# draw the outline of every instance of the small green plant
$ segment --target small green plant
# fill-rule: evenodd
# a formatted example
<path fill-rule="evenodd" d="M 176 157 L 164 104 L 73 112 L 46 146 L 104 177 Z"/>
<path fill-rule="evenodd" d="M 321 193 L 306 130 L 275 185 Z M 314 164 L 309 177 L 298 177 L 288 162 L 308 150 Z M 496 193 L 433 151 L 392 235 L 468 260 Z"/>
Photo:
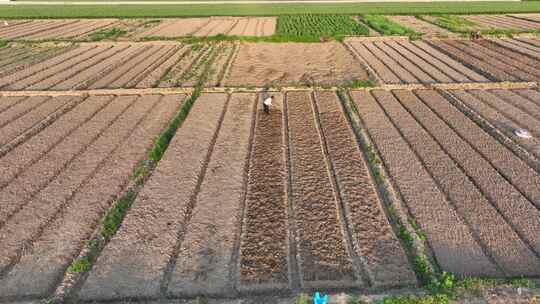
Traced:
<path fill-rule="evenodd" d="M 394 297 L 389 297 L 374 303 L 378 304 L 446 304 L 450 303 L 450 299 L 445 295 L 434 295 L 420 296 L 410 295 Z"/>
<path fill-rule="evenodd" d="M 536 285 L 532 280 L 524 278 L 516 278 L 510 280 L 510 285 L 512 285 L 514 287 L 535 288 L 536 286 Z"/>
<path fill-rule="evenodd" d="M 0 38 L 0 48 L 6 47 L 8 44 L 8 42 L 4 40 L 1 40 Z"/>
<path fill-rule="evenodd" d="M 88 257 L 84 257 L 84 258 L 77 260 L 68 267 L 67 272 L 70 273 L 80 273 L 88 271 L 91 267 L 91 263 Z"/>
<path fill-rule="evenodd" d="M 349 88 L 364 88 L 373 87 L 375 86 L 374 83 L 369 80 L 361 80 L 357 79 L 357 80 L 350 81 L 349 83 L 346 83 L 344 87 Z"/>
<path fill-rule="evenodd" d="M 312 304 L 312 298 L 305 294 L 300 294 L 296 302 L 296 304 Z"/>
<path fill-rule="evenodd" d="M 421 38 L 422 34 L 415 31 L 409 28 L 403 26 L 381 15 L 364 15 L 362 18 L 366 23 L 380 33 L 385 35 L 398 36 L 407 36 L 412 39 L 416 39 Z"/>
<path fill-rule="evenodd" d="M 119 28 L 113 27 L 114 28 L 104 29 L 100 30 L 89 35 L 89 40 L 92 41 L 99 41 L 107 39 L 112 40 L 114 40 L 120 37 L 125 35 L 128 31 Z"/>

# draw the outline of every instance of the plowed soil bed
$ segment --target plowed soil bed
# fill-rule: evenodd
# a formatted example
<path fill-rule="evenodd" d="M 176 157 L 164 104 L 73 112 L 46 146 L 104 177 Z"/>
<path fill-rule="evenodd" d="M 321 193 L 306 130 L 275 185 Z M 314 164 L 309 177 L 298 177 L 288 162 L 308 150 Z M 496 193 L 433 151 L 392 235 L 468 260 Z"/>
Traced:
<path fill-rule="evenodd" d="M 240 45 L 237 56 L 225 81 L 225 86 L 252 86 L 275 85 L 303 85 L 314 84 L 333 85 L 344 84 L 358 80 L 367 80 L 368 76 L 364 68 L 342 44 L 332 42 L 323 44 L 281 43 L 277 44 L 271 43 L 247 43 Z"/>
<path fill-rule="evenodd" d="M 179 95 L 134 95 L 130 96 L 58 97 L 44 101 L 52 105 L 71 101 L 75 104 L 28 136 L 16 146 L 0 157 L 0 165 L 5 173 L 0 184 L 0 201 L 2 205 L 0 220 L 1 257 L 0 262 L 0 294 L 2 298 L 47 297 L 56 286 L 66 269 L 89 239 L 112 202 L 127 184 L 130 176 L 145 157 L 155 138 L 165 127 L 178 109 L 185 96 Z M 43 110 L 36 97 L 31 97 L 13 105 L 11 109 L 26 103 L 34 103 L 36 114 Z M 30 112 L 9 123 L 6 127 L 21 122 L 34 112 Z M 33 122 L 46 119 L 35 115 Z"/>

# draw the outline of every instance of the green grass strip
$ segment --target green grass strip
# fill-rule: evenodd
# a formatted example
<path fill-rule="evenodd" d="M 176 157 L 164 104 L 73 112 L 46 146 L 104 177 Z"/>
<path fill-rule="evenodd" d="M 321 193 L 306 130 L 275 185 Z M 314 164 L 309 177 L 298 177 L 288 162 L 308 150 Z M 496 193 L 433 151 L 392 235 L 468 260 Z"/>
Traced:
<path fill-rule="evenodd" d="M 0 48 L 6 47 L 8 45 L 8 41 L 2 40 L 0 40 Z"/>
<path fill-rule="evenodd" d="M 104 39 L 114 40 L 118 38 L 127 34 L 127 31 L 117 28 L 113 27 L 114 28 L 104 29 L 100 30 L 89 35 L 89 40 L 92 41 L 97 41 L 106 40 Z"/>
<path fill-rule="evenodd" d="M 269 16 L 303 14 L 347 14 L 351 15 L 370 14 L 403 14 L 407 15 L 430 14 L 467 14 L 490 13 L 523 13 L 540 12 L 540 1 L 526 1 L 522 2 L 423 2 L 415 2 L 405 3 L 399 2 L 377 3 L 309 4 L 240 4 L 160 5 L 87 5 L 83 6 L 77 5 L 0 5 L 0 18 L 99 18 L 134 18 L 147 17 L 151 18 L 168 17 L 230 16 Z"/>
<path fill-rule="evenodd" d="M 422 34 L 415 31 L 409 28 L 403 26 L 391 20 L 384 16 L 380 15 L 364 15 L 362 18 L 366 23 L 377 31 L 385 35 L 396 36 L 407 36 L 413 39 L 416 39 L 420 38 Z"/>

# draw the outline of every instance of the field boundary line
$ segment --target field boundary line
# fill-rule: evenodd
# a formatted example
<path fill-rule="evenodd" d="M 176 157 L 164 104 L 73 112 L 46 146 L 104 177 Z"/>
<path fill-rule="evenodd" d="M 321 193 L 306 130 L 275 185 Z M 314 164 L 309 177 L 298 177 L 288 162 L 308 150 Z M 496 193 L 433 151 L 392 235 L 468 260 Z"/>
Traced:
<path fill-rule="evenodd" d="M 359 245 L 353 241 L 353 234 L 351 231 L 351 225 L 347 216 L 348 209 L 339 183 L 332 158 L 328 150 L 328 144 L 325 133 L 321 125 L 319 107 L 317 103 L 317 92 L 313 91 L 310 95 L 311 106 L 313 111 L 313 117 L 320 140 L 320 144 L 325 160 L 327 167 L 327 173 L 334 192 L 334 196 L 337 204 L 337 213 L 340 227 L 348 253 L 351 259 L 351 263 L 357 277 L 357 281 L 361 281 L 369 287 L 374 286 L 374 283 L 365 266 L 367 263 L 359 253 L 361 248 L 355 248 Z M 340 107 L 340 105 L 335 106 Z"/>
<path fill-rule="evenodd" d="M 450 91 L 440 91 L 439 93 L 455 107 L 466 116 L 479 126 L 483 131 L 492 136 L 505 147 L 511 151 L 534 170 L 540 173 L 540 160 L 534 155 L 528 151 L 517 142 L 513 140 L 501 131 L 476 111 L 465 104 Z"/>
<path fill-rule="evenodd" d="M 62 96 L 83 96 L 122 95 L 143 95 L 160 94 L 164 95 L 173 94 L 190 94 L 196 90 L 196 87 L 166 87 L 162 88 L 154 87 L 156 88 L 132 89 L 102 89 L 80 90 L 54 91 L 45 91 L 41 90 L 31 91 L 0 91 L 0 97 L 7 97 Z M 360 91 L 383 90 L 387 91 L 396 90 L 419 90 L 424 89 L 449 90 L 496 89 L 536 89 L 540 86 L 538 82 L 505 82 L 469 83 L 445 83 L 423 84 L 382 84 L 377 86 L 360 88 L 347 88 L 353 91 Z M 279 88 L 249 87 L 208 87 L 200 89 L 200 93 L 235 93 L 282 92 L 307 91 L 339 91 L 344 87 L 297 86 L 293 87 L 289 86 L 284 86 Z"/>
<path fill-rule="evenodd" d="M 412 266 L 417 279 L 421 282 L 423 273 L 419 273 L 416 262 L 416 258 L 420 258 L 427 262 L 428 272 L 431 276 L 438 272 L 439 267 L 435 258 L 435 255 L 427 239 L 423 240 L 419 233 L 411 224 L 411 219 L 415 219 L 411 212 L 394 180 L 391 178 L 387 168 L 380 155 L 379 149 L 373 140 L 359 114 L 353 98 L 349 92 L 340 94 L 342 102 L 344 108 L 349 122 L 354 132 L 359 148 L 366 163 L 369 175 L 374 181 L 377 189 L 377 193 L 381 201 L 386 218 L 388 219 L 393 231 L 399 240 Z M 403 234 L 398 230 L 401 228 L 405 229 L 408 235 L 414 240 L 410 243 L 403 239 Z M 369 156 L 371 149 L 373 154 Z"/>

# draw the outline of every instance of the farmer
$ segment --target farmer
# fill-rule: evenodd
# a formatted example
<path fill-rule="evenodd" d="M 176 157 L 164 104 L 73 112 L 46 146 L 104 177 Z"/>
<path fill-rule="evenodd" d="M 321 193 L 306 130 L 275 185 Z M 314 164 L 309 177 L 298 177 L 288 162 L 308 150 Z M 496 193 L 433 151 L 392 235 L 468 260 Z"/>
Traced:
<path fill-rule="evenodd" d="M 270 96 L 270 97 L 265 98 L 263 102 L 263 109 L 266 114 L 268 114 L 270 109 L 270 107 L 274 98 L 274 96 Z"/>

